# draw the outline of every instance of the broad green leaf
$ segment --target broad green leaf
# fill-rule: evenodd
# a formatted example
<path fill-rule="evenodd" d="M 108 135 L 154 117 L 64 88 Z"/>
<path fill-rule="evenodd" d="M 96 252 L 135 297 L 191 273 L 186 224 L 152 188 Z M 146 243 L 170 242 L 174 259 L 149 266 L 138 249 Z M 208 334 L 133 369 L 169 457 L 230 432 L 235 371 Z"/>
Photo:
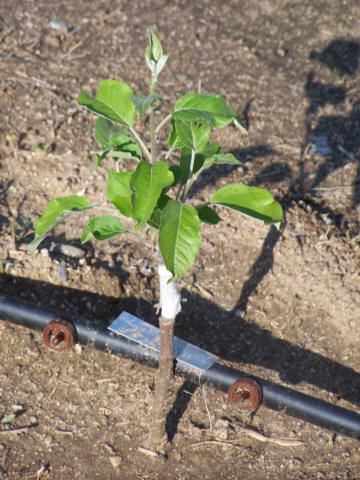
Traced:
<path fill-rule="evenodd" d="M 206 148 L 198 156 L 202 158 L 203 159 L 203 163 L 214 156 L 223 154 L 223 151 L 221 147 L 217 144 L 213 142 L 208 144 Z"/>
<path fill-rule="evenodd" d="M 172 150 L 184 147 L 184 145 L 182 141 L 180 140 L 176 131 L 175 124 L 175 120 L 173 119 L 172 118 L 171 123 L 172 128 L 169 134 L 168 143 L 170 147 Z"/>
<path fill-rule="evenodd" d="M 233 154 L 229 153 L 226 154 L 220 153 L 207 158 L 204 162 L 203 167 L 204 169 L 207 168 L 211 167 L 213 164 L 222 165 L 226 164 L 231 165 L 241 165 L 242 163 L 241 161 L 237 160 L 235 156 Z"/>
<path fill-rule="evenodd" d="M 203 152 L 195 155 L 193 169 L 192 171 L 190 170 L 191 166 L 191 160 L 192 154 L 191 149 L 185 147 L 181 148 L 180 163 L 180 175 L 179 180 L 183 186 L 185 185 L 190 177 L 191 177 L 195 174 L 203 167 L 204 163 L 204 157 Z"/>
<path fill-rule="evenodd" d="M 203 167 L 204 161 L 204 157 L 202 153 L 195 155 L 193 168 L 191 173 L 190 167 L 191 169 L 191 159 L 192 155 L 191 150 L 186 147 L 181 149 L 180 162 L 180 169 L 181 173 L 180 180 L 182 185 L 186 184 L 189 178 L 195 174 Z"/>
<path fill-rule="evenodd" d="M 153 60 L 155 63 L 158 62 L 163 55 L 163 52 L 161 44 L 157 37 L 154 33 L 151 27 L 149 27 L 149 44 L 147 48 L 146 49 L 145 55 L 149 60 Z"/>
<path fill-rule="evenodd" d="M 119 210 L 119 212 L 128 217 L 130 217 L 132 213 L 132 204 L 131 200 L 132 192 L 130 186 L 130 179 L 132 175 L 132 172 L 120 172 L 108 171 L 107 195 L 107 199 Z"/>
<path fill-rule="evenodd" d="M 171 186 L 177 186 L 182 177 L 182 171 L 180 166 L 178 165 L 171 165 L 169 168 L 169 170 L 173 173 L 174 177 L 174 181 L 172 185 Z"/>
<path fill-rule="evenodd" d="M 215 225 L 216 224 L 221 221 L 221 219 L 215 211 L 207 205 L 199 205 L 201 206 L 196 206 L 195 208 L 201 221 L 207 223 Z"/>
<path fill-rule="evenodd" d="M 87 91 L 82 91 L 78 97 L 78 103 L 99 115 L 117 123 L 119 123 L 127 126 L 131 126 L 134 124 L 136 116 L 136 111 L 131 100 L 132 94 L 132 90 L 127 84 L 114 80 L 109 79 L 99 82 L 99 90 L 95 98 L 92 98 Z"/>
<path fill-rule="evenodd" d="M 192 207 L 175 200 L 169 200 L 161 215 L 159 238 L 159 247 L 167 269 L 171 272 L 173 276 L 172 281 L 180 276 L 185 274 L 189 271 L 193 264 L 201 242 L 198 232 L 201 224 L 197 211 Z"/>
<path fill-rule="evenodd" d="M 132 211 L 132 217 L 138 221 L 138 223 L 135 228 L 140 228 L 150 217 L 157 203 L 159 197 L 164 187 L 171 185 L 174 181 L 174 177 L 167 164 L 163 162 L 159 162 L 152 164 L 140 162 L 132 176 L 130 181 L 130 185 L 133 192 L 132 199 L 133 210 Z"/>
<path fill-rule="evenodd" d="M 133 102 L 141 117 L 145 114 L 149 107 L 154 103 L 162 100 L 161 96 L 153 92 L 148 95 L 149 96 L 144 96 L 143 94 L 139 93 L 134 97 L 133 98 Z"/>
<path fill-rule="evenodd" d="M 93 206 L 87 198 L 79 196 L 70 196 L 63 198 L 55 198 L 50 201 L 44 213 L 37 221 L 35 225 L 35 237 L 29 246 L 30 253 L 34 253 L 38 246 L 49 233 L 55 227 L 71 214 L 81 212 L 93 208 Z"/>
<path fill-rule="evenodd" d="M 208 143 L 210 136 L 210 124 L 205 121 L 200 122 L 196 121 L 185 122 L 180 119 L 175 119 L 175 125 L 176 133 L 182 143 L 188 148 L 196 152 L 200 152 L 205 149 Z"/>
<path fill-rule="evenodd" d="M 235 210 L 249 217 L 262 221 L 266 224 L 274 223 L 280 225 L 282 218 L 282 209 L 279 203 L 275 201 L 271 194 L 265 190 L 260 188 L 238 184 L 232 184 L 224 187 L 218 190 L 211 198 L 211 203 L 222 205 Z"/>
<path fill-rule="evenodd" d="M 182 185 L 185 185 L 191 175 L 190 167 L 191 165 L 191 158 L 192 154 L 191 149 L 187 148 L 188 147 L 184 147 L 181 149 L 180 162 L 179 166 L 181 172 L 180 179 L 179 179 Z"/>
<path fill-rule="evenodd" d="M 41 234 L 48 230 L 53 224 L 59 220 L 59 217 L 64 218 L 76 212 L 80 212 L 92 208 L 93 206 L 87 198 L 74 195 L 76 196 L 72 196 L 61 198 L 55 198 L 50 201 L 44 213 L 37 221 L 35 225 L 35 234 Z"/>
<path fill-rule="evenodd" d="M 171 199 L 167 194 L 162 193 L 159 198 L 156 206 L 153 211 L 153 212 L 147 223 L 153 227 L 157 229 L 161 228 L 160 227 L 160 224 L 161 214 L 163 210 L 167 204 Z"/>
<path fill-rule="evenodd" d="M 238 115 L 227 105 L 225 100 L 220 95 L 206 95 L 195 93 L 189 93 L 180 98 L 176 103 L 171 117 L 187 122 L 191 122 L 203 120 L 218 128 L 224 127 L 230 124 L 234 119 L 238 119 Z"/>
<path fill-rule="evenodd" d="M 82 236 L 81 240 L 82 244 L 91 239 L 101 240 L 105 240 L 110 238 L 121 233 L 125 233 L 126 231 L 125 227 L 117 217 L 109 215 L 104 216 L 96 217 L 89 222 L 87 227 Z"/>
<path fill-rule="evenodd" d="M 99 117 L 95 123 L 95 127 L 94 136 L 97 142 L 100 144 L 103 149 L 110 146 L 114 146 L 115 139 L 119 137 L 123 137 L 124 133 L 126 135 L 125 130 L 121 129 L 117 126 L 112 124 L 110 121 L 103 117 Z"/>
<path fill-rule="evenodd" d="M 141 160 L 142 155 L 141 150 L 137 143 L 131 138 L 126 130 L 122 129 L 115 125 L 114 125 L 107 119 L 101 117 L 97 119 L 95 129 L 95 138 L 102 147 L 102 150 L 95 150 L 91 152 L 95 157 L 95 167 L 99 166 L 101 162 L 104 158 L 114 158 L 118 160 L 125 158 L 134 159 L 138 161 Z"/>

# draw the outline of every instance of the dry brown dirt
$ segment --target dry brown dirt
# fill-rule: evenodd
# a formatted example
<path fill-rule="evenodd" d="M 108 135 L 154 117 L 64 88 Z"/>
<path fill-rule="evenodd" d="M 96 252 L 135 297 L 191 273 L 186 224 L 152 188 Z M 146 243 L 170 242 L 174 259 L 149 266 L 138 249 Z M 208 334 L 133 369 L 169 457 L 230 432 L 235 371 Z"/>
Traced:
<path fill-rule="evenodd" d="M 0 224 L 1 292 L 98 322 L 108 322 L 123 308 L 156 325 L 157 281 L 151 255 L 142 245 L 122 236 L 104 243 L 86 243 L 82 261 L 50 250 L 52 242 L 77 246 L 86 218 L 70 219 L 48 238 L 33 257 L 26 249 L 34 233 L 22 234 L 15 218 L 22 214 L 35 222 L 51 197 L 82 193 L 98 203 L 104 202 L 105 173 L 92 167 L 94 117 L 77 106 L 76 97 L 83 88 L 94 94 L 100 79 L 112 77 L 129 83 L 136 91 L 146 92 L 148 75 L 143 59 L 147 26 L 152 25 L 171 57 L 160 81 L 164 101 L 157 118 L 167 111 L 182 93 L 196 90 L 223 95 L 232 107 L 243 114 L 250 128 L 247 138 L 231 127 L 217 132 L 213 138 L 245 163 L 241 168 L 216 168 L 203 177 L 194 191 L 194 200 L 207 198 L 216 188 L 232 181 L 267 187 L 284 207 L 286 225 L 282 234 L 226 211 L 221 211 L 223 221 L 215 227 L 203 227 L 201 252 L 183 287 L 183 306 L 175 334 L 214 353 L 234 367 L 360 413 L 359 224 L 360 181 L 359 6 L 358 0 L 341 1 L 278 0 L 141 2 L 109 1 L 0 1 Z M 245 421 L 229 407 L 225 395 L 208 387 L 204 391 L 213 426 L 211 433 L 202 388 L 176 377 L 174 388 L 174 405 L 167 422 L 172 441 L 168 462 L 162 464 L 138 451 L 150 426 L 154 371 L 137 363 L 84 347 L 61 355 L 45 349 L 39 333 L 1 321 L 0 417 L 18 412 L 11 424 L 0 425 L 0 479 L 9 479 L 291 479 L 360 479 L 359 441 L 264 408 Z M 263 442 L 248 435 L 244 424 L 269 438 Z M 53 29 L 51 21 L 59 18 L 69 23 L 60 30 Z M 280 445 L 278 439 L 302 441 L 300 446 Z M 215 438 L 234 441 L 228 444 L 203 442 Z M 137 128 L 148 140 L 146 120 Z M 9 428 L 33 427 L 11 434 Z"/>

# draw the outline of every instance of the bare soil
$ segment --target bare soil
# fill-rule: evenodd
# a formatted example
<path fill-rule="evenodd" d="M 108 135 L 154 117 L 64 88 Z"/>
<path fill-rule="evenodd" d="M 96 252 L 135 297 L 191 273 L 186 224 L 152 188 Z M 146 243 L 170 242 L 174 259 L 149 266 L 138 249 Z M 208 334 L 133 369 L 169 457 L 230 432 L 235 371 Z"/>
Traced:
<path fill-rule="evenodd" d="M 216 132 L 213 138 L 245 164 L 238 168 L 215 168 L 202 177 L 193 192 L 194 202 L 205 198 L 227 182 L 242 182 L 270 189 L 286 211 L 283 234 L 226 211 L 218 210 L 224 221 L 214 227 L 203 227 L 201 252 L 183 287 L 183 305 L 175 334 L 218 355 L 226 364 L 360 413 L 359 224 L 360 181 L 359 2 L 266 0 L 221 1 L 159 1 L 0 1 L 0 224 L 1 292 L 97 322 L 110 322 L 123 308 L 156 325 L 157 280 L 152 257 L 146 248 L 126 237 L 80 246 L 79 237 L 88 217 L 71 218 L 48 238 L 33 257 L 27 250 L 34 233 L 22 231 L 16 220 L 21 214 L 35 222 L 51 197 L 82 193 L 98 203 L 105 201 L 106 174 L 93 168 L 90 152 L 95 146 L 92 136 L 95 118 L 76 105 L 77 94 L 85 88 L 94 94 L 100 79 L 112 77 L 129 83 L 135 91 L 146 92 L 148 75 L 143 57 L 147 26 L 152 25 L 171 57 L 161 78 L 163 102 L 158 120 L 184 92 L 220 93 L 248 121 L 249 135 L 245 137 L 232 127 Z M 0 479 L 9 479 L 255 479 L 360 479 L 359 442 L 262 407 L 253 417 L 244 419 L 231 409 L 224 394 L 175 378 L 174 404 L 167 421 L 172 444 L 166 464 L 138 451 L 151 425 L 154 371 L 131 361 L 83 347 L 59 355 L 43 346 L 40 333 L 1 321 L 0 418 L 16 412 L 13 422 L 0 425 Z M 53 242 L 82 247 L 85 257 L 79 259 L 52 251 Z M 249 435 L 244 425 L 267 437 L 264 442 Z M 51 21 L 60 18 L 68 23 L 56 30 Z M 146 119 L 138 128 L 148 141 Z M 283 444 L 284 438 L 303 443 L 297 446 Z M 204 397 L 212 419 L 211 432 Z M 10 434 L 9 428 L 29 427 Z"/>

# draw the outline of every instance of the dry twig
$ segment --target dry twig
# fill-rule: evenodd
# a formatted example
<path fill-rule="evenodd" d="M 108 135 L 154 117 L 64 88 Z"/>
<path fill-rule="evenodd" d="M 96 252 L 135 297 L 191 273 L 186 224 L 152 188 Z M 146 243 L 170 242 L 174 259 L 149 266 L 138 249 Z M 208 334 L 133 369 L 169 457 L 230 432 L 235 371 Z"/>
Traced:
<path fill-rule="evenodd" d="M 28 425 L 26 426 L 25 426 L 17 428 L 4 430 L 0 430 L 0 435 L 13 434 L 18 433 L 22 433 L 20 432 L 26 431 L 30 428 L 36 425 Z"/>
<path fill-rule="evenodd" d="M 241 430 L 245 432 L 245 433 L 253 438 L 257 439 L 258 441 L 274 443 L 278 445 L 291 447 L 300 446 L 304 445 L 304 442 L 298 440 L 288 439 L 284 439 L 276 437 L 270 437 L 266 436 L 255 430 L 253 430 L 248 428 L 244 428 Z"/>
<path fill-rule="evenodd" d="M 295 447 L 304 445 L 304 442 L 298 440 L 292 439 L 286 439 L 275 437 L 270 437 L 266 436 L 259 432 L 255 430 L 243 427 L 242 431 L 251 437 L 259 441 L 264 442 L 268 442 L 276 444 L 281 446 L 288 447 Z M 228 441 L 216 439 L 206 440 L 190 445 L 188 448 L 194 448 L 202 446 L 216 445 L 225 446 L 241 447 L 244 446 L 239 444 L 243 442 L 240 440 L 230 440 Z"/>

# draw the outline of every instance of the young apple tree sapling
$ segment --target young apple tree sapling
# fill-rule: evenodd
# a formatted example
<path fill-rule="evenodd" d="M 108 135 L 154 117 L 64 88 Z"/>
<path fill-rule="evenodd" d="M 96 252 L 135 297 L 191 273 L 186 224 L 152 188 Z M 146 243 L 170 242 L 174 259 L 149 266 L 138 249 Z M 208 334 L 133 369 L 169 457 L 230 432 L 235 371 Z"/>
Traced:
<path fill-rule="evenodd" d="M 173 345 L 175 319 L 180 310 L 180 295 L 176 280 L 186 274 L 192 267 L 201 242 L 199 233 L 202 223 L 218 224 L 221 220 L 213 206 L 226 207 L 266 224 L 274 224 L 279 227 L 282 219 L 282 209 L 269 192 L 263 189 L 239 184 L 231 184 L 217 190 L 205 204 L 193 205 L 189 199 L 189 191 L 202 172 L 214 165 L 237 165 L 241 163 L 233 154 L 223 152 L 220 146 L 210 141 L 211 130 L 233 124 L 241 130 L 245 130 L 238 115 L 227 104 L 222 96 L 188 93 L 178 99 L 170 113 L 156 126 L 154 106 L 160 104 L 161 98 L 157 91 L 159 76 L 169 56 L 164 54 L 161 44 L 153 30 L 149 27 L 149 43 L 145 52 L 145 59 L 152 75 L 148 96 L 138 92 L 134 97 L 131 87 L 121 81 L 110 79 L 100 81 L 97 95 L 93 98 L 84 90 L 78 97 L 78 103 L 98 115 L 95 127 L 95 138 L 101 148 L 93 152 L 96 167 L 103 165 L 105 159 L 113 159 L 114 169 L 107 170 L 107 199 L 112 206 L 96 206 L 83 196 L 73 196 L 52 199 L 35 226 L 35 237 L 30 247 L 33 252 L 51 230 L 70 215 L 92 210 L 102 210 L 105 215 L 95 216 L 90 220 L 82 235 L 81 241 L 105 240 L 118 235 L 125 235 L 130 232 L 120 219 L 126 217 L 131 220 L 135 234 L 150 233 L 157 250 L 158 272 L 160 283 L 160 346 L 158 375 L 156 379 L 152 423 L 146 446 L 160 453 L 167 441 L 165 424 L 169 406 L 169 394 L 174 362 Z M 134 127 L 136 119 L 141 119 L 146 115 L 150 116 L 150 146 L 146 144 Z M 159 156 L 156 139 L 167 124 L 170 128 L 168 139 L 169 150 L 165 158 Z M 126 172 L 121 166 L 121 159 L 133 159 L 134 169 Z M 168 160 L 172 152 L 178 152 L 175 164 Z"/>

